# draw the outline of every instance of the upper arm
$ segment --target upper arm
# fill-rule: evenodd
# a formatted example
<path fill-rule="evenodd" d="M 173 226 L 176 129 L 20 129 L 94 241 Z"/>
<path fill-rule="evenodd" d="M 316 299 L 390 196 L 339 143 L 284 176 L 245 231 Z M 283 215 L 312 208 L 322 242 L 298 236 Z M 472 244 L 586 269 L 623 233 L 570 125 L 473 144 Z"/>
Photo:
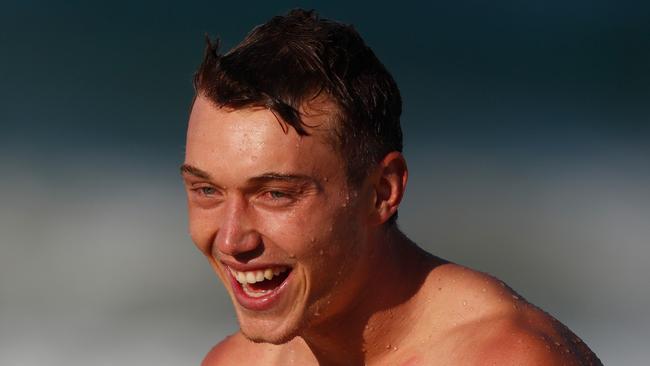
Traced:
<path fill-rule="evenodd" d="M 580 364 L 571 362 L 572 357 L 569 353 L 564 353 L 560 346 L 555 347 L 548 344 L 542 340 L 535 340 L 531 338 L 519 338 L 515 336 L 513 337 L 503 337 L 492 340 L 476 351 L 474 364 L 479 365 L 492 365 L 507 366 L 524 365 L 528 366 L 567 365 L 578 365 Z"/>
<path fill-rule="evenodd" d="M 499 365 L 508 366 L 520 365 L 533 366 L 560 365 L 575 366 L 586 364 L 603 365 L 587 347 L 586 351 L 561 335 L 543 332 L 538 329 L 515 325 L 499 329 L 500 331 L 485 339 L 481 343 L 476 349 L 474 365 Z"/>

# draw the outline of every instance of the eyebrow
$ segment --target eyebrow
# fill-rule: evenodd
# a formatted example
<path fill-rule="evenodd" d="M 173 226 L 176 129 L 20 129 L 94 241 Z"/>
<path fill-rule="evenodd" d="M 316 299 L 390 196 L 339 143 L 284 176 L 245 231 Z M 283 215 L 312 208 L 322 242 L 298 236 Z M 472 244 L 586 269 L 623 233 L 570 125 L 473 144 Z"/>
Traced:
<path fill-rule="evenodd" d="M 285 174 L 274 172 L 269 172 L 247 179 L 248 184 L 261 184 L 273 181 L 279 181 L 299 183 L 310 183 L 321 189 L 321 186 L 317 180 L 310 176 L 298 174 Z M 208 172 L 188 164 L 183 164 L 180 168 L 180 175 L 189 174 L 202 179 L 212 180 L 212 176 Z"/>
<path fill-rule="evenodd" d="M 254 177 L 250 178 L 249 177 L 248 182 L 252 184 L 261 184 L 272 181 L 282 181 L 292 183 L 310 183 L 319 188 L 320 190 L 320 184 L 312 177 L 306 175 L 294 174 L 286 174 L 271 172 Z"/>
<path fill-rule="evenodd" d="M 185 164 L 181 165 L 180 170 L 181 175 L 188 174 L 195 176 L 199 178 L 211 180 L 212 179 L 209 173 L 206 172 L 198 168 L 188 164 Z"/>

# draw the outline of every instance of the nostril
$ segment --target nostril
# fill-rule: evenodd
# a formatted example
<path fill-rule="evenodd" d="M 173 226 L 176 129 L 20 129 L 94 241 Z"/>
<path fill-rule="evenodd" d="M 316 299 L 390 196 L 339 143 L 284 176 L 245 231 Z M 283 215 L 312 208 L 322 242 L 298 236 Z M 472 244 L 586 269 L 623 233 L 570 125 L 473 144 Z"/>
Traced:
<path fill-rule="evenodd" d="M 232 256 L 235 260 L 242 263 L 246 263 L 262 255 L 264 251 L 264 247 L 262 243 L 253 249 L 245 252 L 238 253 Z"/>
<path fill-rule="evenodd" d="M 239 262 L 245 263 L 262 255 L 264 251 L 264 244 L 259 235 L 255 232 L 250 232 L 246 235 L 243 235 L 236 238 L 232 236 L 225 238 L 218 235 L 212 248 L 212 255 L 216 258 L 222 258 L 225 256 L 232 258 Z"/>

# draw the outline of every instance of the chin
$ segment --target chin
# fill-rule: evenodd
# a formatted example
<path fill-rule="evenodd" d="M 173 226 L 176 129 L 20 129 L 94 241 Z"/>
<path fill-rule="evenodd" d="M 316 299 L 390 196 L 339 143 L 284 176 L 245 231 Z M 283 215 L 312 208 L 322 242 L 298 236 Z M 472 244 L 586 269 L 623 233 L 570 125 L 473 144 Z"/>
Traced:
<path fill-rule="evenodd" d="M 266 332 L 258 330 L 251 330 L 246 327 L 240 327 L 241 333 L 249 340 L 256 343 L 268 343 L 276 345 L 279 345 L 287 343 L 297 336 L 297 332 L 278 332 L 277 330 L 273 332 Z"/>
<path fill-rule="evenodd" d="M 268 343 L 278 345 L 286 343 L 298 336 L 302 335 L 308 322 L 295 314 L 278 315 L 272 318 L 256 318 L 244 313 L 238 311 L 237 314 L 241 333 L 249 340 L 256 343 Z"/>

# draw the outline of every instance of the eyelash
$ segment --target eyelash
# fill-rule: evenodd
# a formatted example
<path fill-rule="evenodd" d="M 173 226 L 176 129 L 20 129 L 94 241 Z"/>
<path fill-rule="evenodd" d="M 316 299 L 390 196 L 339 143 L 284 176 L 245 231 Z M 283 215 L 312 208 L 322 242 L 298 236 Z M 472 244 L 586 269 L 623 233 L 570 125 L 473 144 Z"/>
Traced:
<path fill-rule="evenodd" d="M 265 202 L 270 205 L 281 205 L 290 204 L 294 203 L 295 199 L 295 194 L 284 190 L 273 189 L 260 192 L 259 196 L 262 200 L 262 202 Z M 198 196 L 199 199 L 212 199 L 220 193 L 215 187 L 209 186 L 201 186 L 190 189 Z"/>
<path fill-rule="evenodd" d="M 199 187 L 192 189 L 194 192 L 203 197 L 210 197 L 217 193 L 217 191 L 214 187 L 210 187 L 207 186 L 203 187 Z M 208 190 L 211 192 L 206 192 Z"/>
<path fill-rule="evenodd" d="M 270 199 L 274 201 L 287 200 L 293 200 L 293 198 L 291 194 L 287 192 L 278 190 L 271 190 L 269 191 L 264 192 L 264 196 L 269 196 Z M 279 194 L 279 197 L 275 196 Z"/>

